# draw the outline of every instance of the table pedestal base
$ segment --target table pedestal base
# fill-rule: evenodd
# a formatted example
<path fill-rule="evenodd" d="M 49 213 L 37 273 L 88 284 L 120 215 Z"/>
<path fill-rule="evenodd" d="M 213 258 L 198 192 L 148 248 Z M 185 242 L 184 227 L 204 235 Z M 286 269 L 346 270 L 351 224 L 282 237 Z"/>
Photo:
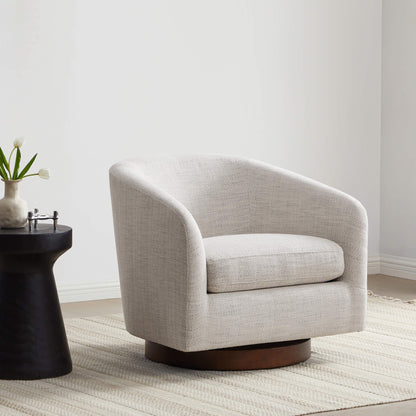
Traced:
<path fill-rule="evenodd" d="M 35 273 L 21 272 L 14 273 L 9 270 L 5 272 L 0 270 L 0 379 L 22 379 L 26 380 L 55 377 L 69 373 L 72 369 L 72 364 L 58 298 L 51 264 L 46 260 L 44 270 L 39 270 Z M 22 255 L 22 266 L 27 263 Z"/>

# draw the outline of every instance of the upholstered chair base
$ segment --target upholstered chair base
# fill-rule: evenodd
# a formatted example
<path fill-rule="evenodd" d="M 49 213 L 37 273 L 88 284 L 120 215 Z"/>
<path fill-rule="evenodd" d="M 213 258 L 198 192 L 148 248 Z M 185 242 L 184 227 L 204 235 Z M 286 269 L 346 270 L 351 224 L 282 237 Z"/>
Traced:
<path fill-rule="evenodd" d="M 202 370 L 217 370 L 221 371 L 230 370 L 246 370 L 267 369 L 292 365 L 307 360 L 311 354 L 311 339 L 298 340 L 283 342 L 262 344 L 222 349 L 192 352 L 184 352 L 155 343 L 148 341 L 145 344 L 145 356 L 149 359 L 155 362 L 186 368 Z"/>

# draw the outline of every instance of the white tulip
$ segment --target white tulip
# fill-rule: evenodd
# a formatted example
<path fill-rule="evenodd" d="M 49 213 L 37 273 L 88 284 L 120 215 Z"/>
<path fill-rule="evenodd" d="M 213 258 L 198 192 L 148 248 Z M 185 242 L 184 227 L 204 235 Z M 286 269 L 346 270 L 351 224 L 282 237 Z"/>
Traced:
<path fill-rule="evenodd" d="M 17 139 L 16 137 L 13 143 L 14 147 L 18 147 L 17 148 L 23 147 L 22 146 L 24 142 L 24 138 L 22 137 L 18 137 Z"/>
<path fill-rule="evenodd" d="M 40 169 L 38 173 L 39 177 L 43 179 L 49 179 L 50 177 L 50 173 L 48 169 Z"/>

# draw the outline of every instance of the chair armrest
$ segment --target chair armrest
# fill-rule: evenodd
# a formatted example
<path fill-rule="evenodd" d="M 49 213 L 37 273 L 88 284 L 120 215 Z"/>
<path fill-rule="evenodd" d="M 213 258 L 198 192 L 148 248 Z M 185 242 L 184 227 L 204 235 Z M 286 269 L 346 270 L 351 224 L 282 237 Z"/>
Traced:
<path fill-rule="evenodd" d="M 253 220 L 255 232 L 274 232 L 310 235 L 329 239 L 340 245 L 344 251 L 345 271 L 341 278 L 355 288 L 366 289 L 367 281 L 367 261 L 368 223 L 366 210 L 358 200 L 340 191 L 308 178 L 261 162 L 250 161 L 253 179 L 253 193 L 252 198 Z"/>
<path fill-rule="evenodd" d="M 193 217 L 182 204 L 160 188 L 156 187 L 148 181 L 133 162 L 122 162 L 110 168 L 110 183 L 116 244 L 123 306 L 127 330 L 137 336 L 178 349 L 186 349 L 187 336 L 194 336 L 200 311 L 205 309 L 200 305 L 207 302 L 206 260 L 201 234 Z"/>

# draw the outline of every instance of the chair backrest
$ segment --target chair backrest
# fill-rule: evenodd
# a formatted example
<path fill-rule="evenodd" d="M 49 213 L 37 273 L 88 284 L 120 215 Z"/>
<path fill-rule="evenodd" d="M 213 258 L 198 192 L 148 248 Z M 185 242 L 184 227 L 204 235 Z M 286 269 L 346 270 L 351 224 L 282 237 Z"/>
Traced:
<path fill-rule="evenodd" d="M 178 200 L 191 212 L 199 227 L 203 237 L 208 237 L 218 235 L 250 233 L 250 212 L 251 196 L 249 175 L 251 170 L 247 168 L 245 159 L 231 157 L 211 155 L 201 156 L 192 156 L 170 157 L 154 159 L 135 160 L 142 174 L 153 184 L 161 188 Z"/>

